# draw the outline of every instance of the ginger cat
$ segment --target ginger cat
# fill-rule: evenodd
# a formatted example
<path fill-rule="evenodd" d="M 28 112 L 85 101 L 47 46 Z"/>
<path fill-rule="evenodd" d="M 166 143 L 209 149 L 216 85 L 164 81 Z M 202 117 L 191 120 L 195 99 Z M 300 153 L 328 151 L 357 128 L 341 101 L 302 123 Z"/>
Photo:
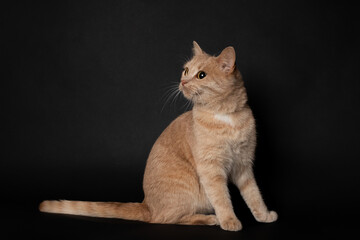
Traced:
<path fill-rule="evenodd" d="M 233 47 L 226 47 L 218 57 L 211 56 L 204 52 L 194 40 L 193 45 L 193 58 L 185 64 L 178 90 L 193 103 L 193 110 L 186 112 L 173 121 L 164 131 L 156 141 L 148 157 L 143 182 L 145 197 L 142 203 L 97 202 L 75 201 L 45 201 L 40 204 L 40 211 L 45 212 L 80 215 L 96 217 L 117 218 L 142 221 L 152 223 L 197 225 L 219 225 L 223 230 L 238 231 L 243 226 L 234 213 L 227 185 L 227 181 L 232 181 L 239 189 L 241 194 L 256 220 L 260 222 L 273 222 L 277 220 L 277 213 L 268 210 L 263 200 L 255 180 L 252 168 L 256 143 L 255 121 L 251 110 L 247 104 L 247 95 L 241 75 L 235 64 L 235 52 Z"/>

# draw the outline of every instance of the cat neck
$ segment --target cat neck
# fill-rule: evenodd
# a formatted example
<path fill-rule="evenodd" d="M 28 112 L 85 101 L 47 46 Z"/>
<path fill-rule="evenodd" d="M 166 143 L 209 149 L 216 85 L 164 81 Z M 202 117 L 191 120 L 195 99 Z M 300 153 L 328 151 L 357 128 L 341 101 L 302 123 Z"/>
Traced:
<path fill-rule="evenodd" d="M 193 111 L 197 111 L 206 112 L 214 114 L 229 114 L 237 112 L 240 112 L 242 109 L 247 108 L 247 95 L 245 87 L 242 85 L 238 86 L 235 86 L 232 90 L 227 93 L 215 98 L 210 102 L 205 104 L 199 103 L 195 103 L 193 109 Z"/>

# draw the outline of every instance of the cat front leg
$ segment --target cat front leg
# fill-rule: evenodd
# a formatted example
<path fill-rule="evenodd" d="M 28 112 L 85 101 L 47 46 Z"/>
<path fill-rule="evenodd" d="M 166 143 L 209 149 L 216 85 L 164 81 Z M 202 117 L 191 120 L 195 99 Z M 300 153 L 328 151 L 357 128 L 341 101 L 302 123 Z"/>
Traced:
<path fill-rule="evenodd" d="M 230 231 L 238 231 L 242 229 L 242 225 L 234 213 L 227 184 L 227 175 L 223 167 L 219 162 L 210 160 L 201 160 L 197 165 L 200 181 L 204 188 L 206 194 L 215 211 L 215 213 L 222 229 Z"/>
<path fill-rule="evenodd" d="M 274 211 L 269 211 L 267 207 L 264 202 L 254 176 L 253 171 L 251 165 L 240 171 L 235 171 L 232 177 L 233 181 L 237 186 L 242 196 L 253 215 L 256 220 L 260 222 L 266 222 L 268 223 L 276 221 L 278 217 L 277 213 Z"/>

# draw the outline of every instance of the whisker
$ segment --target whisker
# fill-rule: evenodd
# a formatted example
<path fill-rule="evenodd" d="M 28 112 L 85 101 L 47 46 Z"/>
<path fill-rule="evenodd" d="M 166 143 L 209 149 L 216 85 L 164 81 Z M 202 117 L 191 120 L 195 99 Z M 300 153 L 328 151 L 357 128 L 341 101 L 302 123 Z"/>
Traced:
<path fill-rule="evenodd" d="M 186 101 L 184 105 L 181 107 L 185 109 L 183 110 L 186 111 L 190 110 L 192 103 L 192 101 L 187 99 L 186 100 Z"/>
<path fill-rule="evenodd" d="M 167 99 L 175 90 L 176 92 L 176 87 L 173 87 L 171 88 L 166 91 L 165 92 L 161 98 L 163 100 Z"/>
<path fill-rule="evenodd" d="M 181 93 L 182 92 L 178 89 L 177 88 L 177 92 L 171 104 L 177 105 L 176 104 L 177 100 Z"/>
<path fill-rule="evenodd" d="M 179 84 L 178 82 L 174 82 L 169 86 L 165 87 L 165 89 L 167 89 L 163 95 L 162 100 L 163 101 L 165 101 L 162 107 L 161 111 L 162 113 L 164 109 L 166 104 L 170 102 L 170 106 L 176 102 L 177 97 L 180 95 L 181 91 L 180 91 L 178 86 Z"/>
<path fill-rule="evenodd" d="M 193 103 L 193 101 L 189 100 L 188 99 L 188 104 L 186 110 L 191 110 Z"/>
<path fill-rule="evenodd" d="M 165 101 L 161 110 L 161 112 L 164 110 L 165 106 L 177 93 L 176 88 L 175 90 L 171 90 L 173 91 L 169 94 L 168 95 L 168 96 Z"/>
<path fill-rule="evenodd" d="M 178 88 L 178 84 L 179 84 L 178 82 L 174 82 L 169 85 L 164 87 L 163 88 L 164 92 L 165 91 L 162 97 L 163 99 L 163 97 L 168 95 L 169 93 Z"/>

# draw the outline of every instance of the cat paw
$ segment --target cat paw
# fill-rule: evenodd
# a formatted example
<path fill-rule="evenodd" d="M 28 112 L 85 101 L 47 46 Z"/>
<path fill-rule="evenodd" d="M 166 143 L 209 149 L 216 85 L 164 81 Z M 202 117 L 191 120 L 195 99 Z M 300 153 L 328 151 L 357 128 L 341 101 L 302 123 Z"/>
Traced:
<path fill-rule="evenodd" d="M 207 218 L 208 222 L 208 225 L 220 225 L 218 220 L 216 216 L 217 215 L 208 215 L 208 220 Z"/>
<path fill-rule="evenodd" d="M 274 211 L 270 211 L 265 214 L 263 214 L 256 216 L 255 217 L 258 222 L 262 222 L 267 223 L 275 222 L 278 218 L 278 214 Z"/>
<path fill-rule="evenodd" d="M 242 229 L 242 225 L 240 221 L 238 219 L 234 218 L 228 218 L 220 222 L 220 227 L 225 230 L 230 231 L 238 231 Z"/>

